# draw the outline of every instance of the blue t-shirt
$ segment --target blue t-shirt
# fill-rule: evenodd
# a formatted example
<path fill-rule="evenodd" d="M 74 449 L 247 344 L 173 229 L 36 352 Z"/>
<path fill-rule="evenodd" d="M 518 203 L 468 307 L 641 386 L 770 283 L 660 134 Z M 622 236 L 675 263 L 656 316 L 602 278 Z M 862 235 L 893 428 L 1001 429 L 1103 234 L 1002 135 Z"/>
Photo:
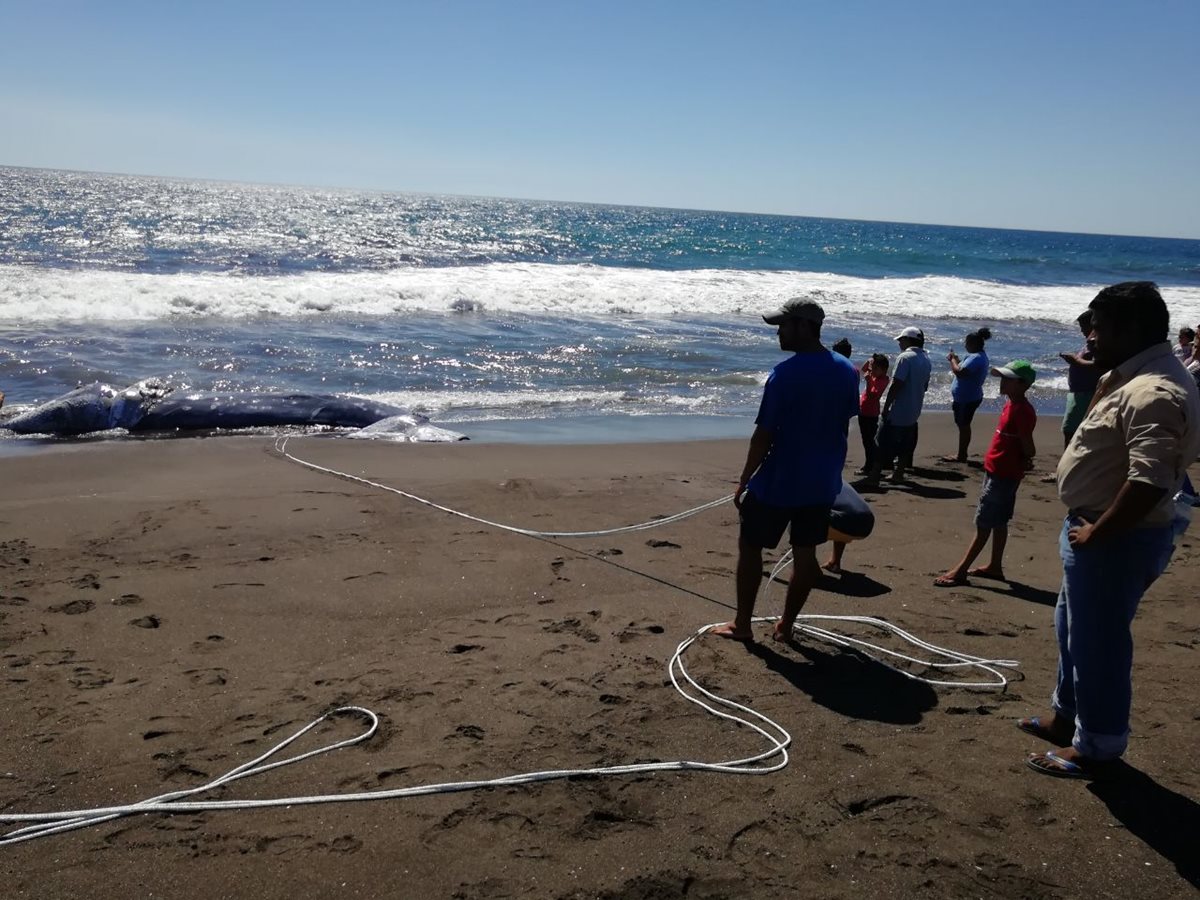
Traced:
<path fill-rule="evenodd" d="M 889 423 L 896 426 L 909 426 L 917 423 L 922 409 L 924 396 L 928 388 L 932 367 L 927 353 L 923 348 L 911 347 L 902 352 L 897 359 L 893 379 L 894 383 L 901 383 L 896 389 L 896 395 L 888 416 Z"/>
<path fill-rule="evenodd" d="M 982 351 L 970 354 L 959 363 L 959 375 L 953 379 L 951 390 L 952 401 L 958 403 L 970 403 L 982 401 L 984 392 L 984 386 L 990 370 L 988 356 Z"/>
<path fill-rule="evenodd" d="M 825 350 L 816 352 L 798 353 L 776 366 L 767 380 L 756 424 L 773 432 L 772 447 L 747 487 L 763 503 L 783 507 L 832 505 L 841 488 L 843 468 L 847 452 L 847 436 L 849 421 L 858 414 L 858 372 L 850 362 L 839 354 Z"/>

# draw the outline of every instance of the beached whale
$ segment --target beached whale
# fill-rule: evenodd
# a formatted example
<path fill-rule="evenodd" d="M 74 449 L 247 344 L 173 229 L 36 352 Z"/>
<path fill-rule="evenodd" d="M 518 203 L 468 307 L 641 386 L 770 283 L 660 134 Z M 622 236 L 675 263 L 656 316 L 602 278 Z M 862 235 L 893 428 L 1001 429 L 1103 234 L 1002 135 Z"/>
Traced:
<path fill-rule="evenodd" d="M 433 426 L 426 417 L 400 407 L 356 397 L 300 393 L 177 393 L 159 381 L 146 381 L 121 390 L 97 382 L 78 389 L 5 421 L 0 426 L 21 434 L 77 435 L 120 428 L 133 432 L 228 429 L 298 425 L 318 425 L 369 430 L 370 434 L 400 441 L 442 442 L 466 439 L 464 435 Z"/>

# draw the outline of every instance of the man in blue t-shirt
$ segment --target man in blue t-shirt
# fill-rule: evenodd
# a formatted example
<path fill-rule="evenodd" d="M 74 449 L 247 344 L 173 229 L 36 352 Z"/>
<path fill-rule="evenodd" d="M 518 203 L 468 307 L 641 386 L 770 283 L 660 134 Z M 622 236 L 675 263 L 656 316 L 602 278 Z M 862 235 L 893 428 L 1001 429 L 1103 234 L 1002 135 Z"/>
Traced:
<path fill-rule="evenodd" d="M 775 367 L 767 381 L 745 465 L 734 498 L 741 520 L 737 574 L 737 611 L 735 620 L 712 629 L 714 634 L 743 641 L 752 639 L 753 610 L 762 575 L 763 549 L 776 547 L 789 525 L 794 562 L 782 616 L 775 629 L 775 639 L 789 640 L 796 618 L 820 576 L 815 547 L 827 540 L 832 505 L 841 489 L 849 422 L 858 414 L 858 373 L 847 359 L 825 348 L 819 340 L 824 313 L 819 304 L 797 297 L 763 320 L 778 327 L 780 349 L 795 354 Z"/>
<path fill-rule="evenodd" d="M 911 465 L 912 452 L 916 444 L 916 429 L 930 381 L 932 366 L 924 347 L 925 338 L 921 329 L 910 325 L 895 337 L 902 352 L 897 358 L 892 381 L 881 411 L 881 421 L 877 439 L 879 451 L 873 468 L 863 481 L 869 484 L 878 484 L 882 469 L 895 459 L 893 482 L 903 482 L 906 465 Z"/>

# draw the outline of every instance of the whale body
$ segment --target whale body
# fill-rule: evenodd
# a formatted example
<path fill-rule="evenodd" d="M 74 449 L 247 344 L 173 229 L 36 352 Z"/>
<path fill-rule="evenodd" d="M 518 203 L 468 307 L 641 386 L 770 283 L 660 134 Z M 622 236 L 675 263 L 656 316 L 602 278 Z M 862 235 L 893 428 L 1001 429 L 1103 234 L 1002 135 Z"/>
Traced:
<path fill-rule="evenodd" d="M 430 425 L 427 418 L 400 407 L 363 398 L 323 394 L 255 392 L 214 394 L 200 393 L 176 393 L 158 381 L 146 381 L 122 390 L 98 382 L 85 386 L 18 415 L 0 425 L 16 433 L 68 436 L 122 428 L 132 432 L 188 431 L 310 425 L 365 429 L 378 423 L 387 424 L 371 434 L 386 435 L 389 440 L 436 441 L 464 440 L 466 436 Z"/>

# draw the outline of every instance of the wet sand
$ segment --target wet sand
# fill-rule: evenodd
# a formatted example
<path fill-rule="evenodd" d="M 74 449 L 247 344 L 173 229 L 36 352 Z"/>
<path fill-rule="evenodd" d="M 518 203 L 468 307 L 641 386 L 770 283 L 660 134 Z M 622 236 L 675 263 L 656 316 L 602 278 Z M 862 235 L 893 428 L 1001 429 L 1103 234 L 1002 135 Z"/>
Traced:
<path fill-rule="evenodd" d="M 731 504 L 652 531 L 600 538 L 545 540 L 505 533 L 282 460 L 267 439 L 217 438 L 84 446 L 3 459 L 0 470 L 0 809 L 35 812 L 126 801 L 199 784 L 258 754 L 329 708 L 350 703 L 378 711 L 384 725 L 370 742 L 225 788 L 222 799 L 376 790 L 545 769 L 684 758 L 717 761 L 757 753 L 765 742 L 682 701 L 666 679 L 666 659 L 690 631 L 731 616 L 737 519 Z M 1192 896 L 1200 878 L 1200 779 L 1196 765 L 1200 620 L 1195 601 L 1196 536 L 1185 537 L 1168 572 L 1148 593 L 1136 622 L 1134 733 L 1122 778 L 1097 787 L 1034 775 L 1023 760 L 1043 745 L 1014 728 L 1016 717 L 1045 710 L 1057 660 L 1051 616 L 1060 576 L 1056 545 L 1062 513 L 1052 486 L 1032 477 L 1021 489 L 1006 562 L 1011 584 L 975 580 L 969 587 L 933 589 L 932 578 L 958 560 L 969 537 L 980 471 L 932 462 L 955 444 L 948 416 L 926 416 L 913 484 L 870 496 L 878 520 L 874 536 L 846 551 L 847 576 L 825 578 L 805 612 L 882 616 L 930 641 L 981 656 L 1020 659 L 1018 679 L 1004 693 L 929 688 L 825 643 L 699 641 L 686 662 L 701 683 L 776 718 L 795 738 L 789 768 L 763 777 L 686 773 L 588 779 L 360 804 L 131 818 L 0 850 L 6 897 L 794 897 L 1021 897 Z M 730 492 L 745 456 L 744 440 L 584 446 L 484 444 L 386 446 L 305 437 L 289 443 L 293 454 L 482 516 L 540 530 L 603 529 L 676 513 Z M 1049 471 L 1062 441 L 1049 418 L 1039 430 L 1040 471 Z M 356 722 L 325 725 L 304 748 L 357 733 Z M 778 614 L 783 587 L 767 585 L 758 613 Z M 994 419 L 981 416 L 974 445 L 981 452 Z"/>

